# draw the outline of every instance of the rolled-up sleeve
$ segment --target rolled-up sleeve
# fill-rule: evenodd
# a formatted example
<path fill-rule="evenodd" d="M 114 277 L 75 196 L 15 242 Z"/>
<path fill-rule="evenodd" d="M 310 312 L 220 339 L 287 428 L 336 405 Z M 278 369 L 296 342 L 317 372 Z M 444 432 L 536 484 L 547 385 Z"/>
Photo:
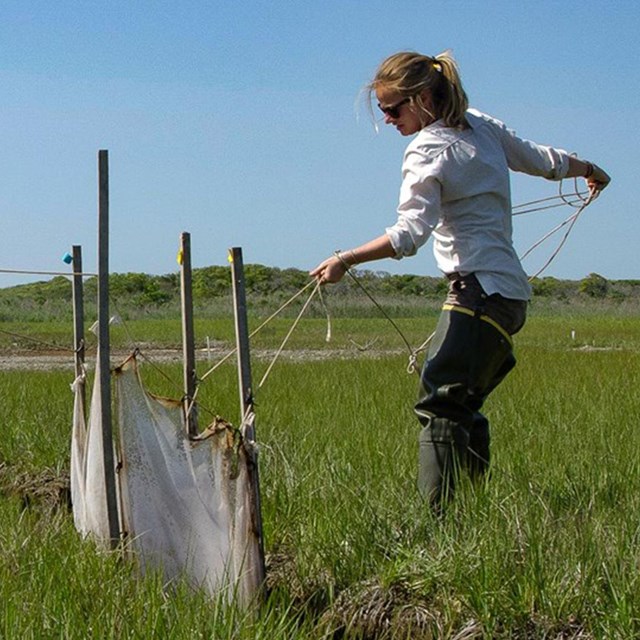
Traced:
<path fill-rule="evenodd" d="M 509 168 L 515 171 L 526 173 L 530 175 L 544 177 L 551 180 L 562 180 L 566 175 L 569 168 L 569 154 L 564 150 L 538 144 L 531 141 L 518 137 L 514 131 L 509 129 L 502 123 L 495 121 L 500 127 L 502 145 L 508 162 Z"/>
<path fill-rule="evenodd" d="M 398 216 L 397 222 L 392 226 L 385 229 L 395 253 L 396 259 L 415 254 L 421 246 L 425 244 L 439 221 L 441 212 L 441 185 L 437 177 L 438 163 L 429 158 L 427 154 L 415 149 L 408 149 L 403 161 L 402 182 L 397 212 Z"/>

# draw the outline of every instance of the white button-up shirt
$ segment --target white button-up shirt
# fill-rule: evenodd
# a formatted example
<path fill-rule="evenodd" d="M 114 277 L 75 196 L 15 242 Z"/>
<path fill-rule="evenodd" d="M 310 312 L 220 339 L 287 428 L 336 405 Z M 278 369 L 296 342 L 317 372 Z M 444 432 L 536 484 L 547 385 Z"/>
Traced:
<path fill-rule="evenodd" d="M 445 273 L 475 274 L 487 295 L 498 293 L 507 298 L 527 300 L 531 293 L 527 278 L 512 244 L 512 220 L 509 169 L 554 180 L 561 180 L 568 173 L 569 156 L 566 151 L 540 145 L 520 138 L 499 121 L 475 110 L 468 110 L 467 117 L 469 128 L 460 130 L 448 127 L 440 120 L 422 129 L 409 144 L 404 154 L 397 223 L 385 230 L 398 258 L 413 255 L 433 235 L 437 267 Z"/>

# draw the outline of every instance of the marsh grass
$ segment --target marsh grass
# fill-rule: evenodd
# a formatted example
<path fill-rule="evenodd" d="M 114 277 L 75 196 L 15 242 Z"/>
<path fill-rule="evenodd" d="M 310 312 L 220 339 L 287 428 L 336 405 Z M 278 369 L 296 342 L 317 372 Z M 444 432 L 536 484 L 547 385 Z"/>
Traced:
<path fill-rule="evenodd" d="M 405 373 L 407 360 L 390 329 L 375 319 L 336 319 L 332 329 L 339 344 L 371 342 L 399 353 L 358 353 L 358 358 L 281 360 L 256 394 L 263 514 L 267 550 L 269 596 L 257 616 L 232 610 L 179 583 L 166 590 L 157 576 L 137 578 L 134 566 L 116 553 L 99 552 L 76 534 L 67 506 L 24 499 L 12 489 L 15 478 L 68 468 L 72 397 L 68 387 L 73 372 L 1 372 L 3 435 L 0 445 L 0 462 L 11 471 L 0 478 L 0 593 L 0 635 L 7 638 L 384 638 L 631 638 L 640 636 L 640 481 L 638 417 L 640 413 L 640 328 L 633 317 L 607 317 L 566 314 L 563 318 L 534 316 L 517 340 L 518 366 L 485 406 L 492 423 L 492 475 L 477 487 L 465 481 L 443 519 L 428 512 L 415 491 L 418 426 L 411 409 L 418 378 Z M 235 366 L 223 366 L 202 385 L 200 401 L 209 409 L 236 422 L 238 399 Z M 324 348 L 325 320 L 317 317 L 302 325 L 295 344 L 300 349 Z M 152 392 L 175 396 L 173 384 L 153 366 L 142 365 L 143 378 Z M 414 344 L 432 329 L 434 317 L 401 320 Z M 211 334 L 231 343 L 232 325 L 219 319 L 199 326 L 199 336 Z M 161 328 L 150 321 L 132 328 L 141 335 L 174 335 L 175 326 Z M 266 349 L 276 348 L 282 323 L 257 343 Z M 164 373 L 179 381 L 182 374 L 178 365 L 162 365 Z M 254 380 L 263 372 L 267 362 L 254 360 Z"/>

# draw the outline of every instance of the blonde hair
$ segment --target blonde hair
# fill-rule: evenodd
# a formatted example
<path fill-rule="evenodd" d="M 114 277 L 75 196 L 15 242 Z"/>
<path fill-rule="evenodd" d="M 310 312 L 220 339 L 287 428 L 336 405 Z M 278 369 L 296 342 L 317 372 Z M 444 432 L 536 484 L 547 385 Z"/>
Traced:
<path fill-rule="evenodd" d="M 380 65 L 373 80 L 367 85 L 369 104 L 376 89 L 383 87 L 411 100 L 422 112 L 432 118 L 444 120 L 445 125 L 449 127 L 464 128 L 468 126 L 465 117 L 465 113 L 468 107 L 468 99 L 461 82 L 457 64 L 448 50 L 432 58 L 415 52 L 408 51 L 394 54 L 383 61 Z M 426 90 L 430 92 L 435 113 L 431 113 L 425 104 L 421 94 Z"/>

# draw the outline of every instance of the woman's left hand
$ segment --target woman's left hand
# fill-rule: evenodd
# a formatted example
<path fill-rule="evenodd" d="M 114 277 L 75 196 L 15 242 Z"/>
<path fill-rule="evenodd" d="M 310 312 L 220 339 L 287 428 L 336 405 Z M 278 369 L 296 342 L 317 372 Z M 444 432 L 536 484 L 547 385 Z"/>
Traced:
<path fill-rule="evenodd" d="M 591 197 L 595 196 L 607 186 L 611 179 L 609 175 L 597 165 L 593 164 L 593 172 L 586 178 L 588 187 Z"/>

